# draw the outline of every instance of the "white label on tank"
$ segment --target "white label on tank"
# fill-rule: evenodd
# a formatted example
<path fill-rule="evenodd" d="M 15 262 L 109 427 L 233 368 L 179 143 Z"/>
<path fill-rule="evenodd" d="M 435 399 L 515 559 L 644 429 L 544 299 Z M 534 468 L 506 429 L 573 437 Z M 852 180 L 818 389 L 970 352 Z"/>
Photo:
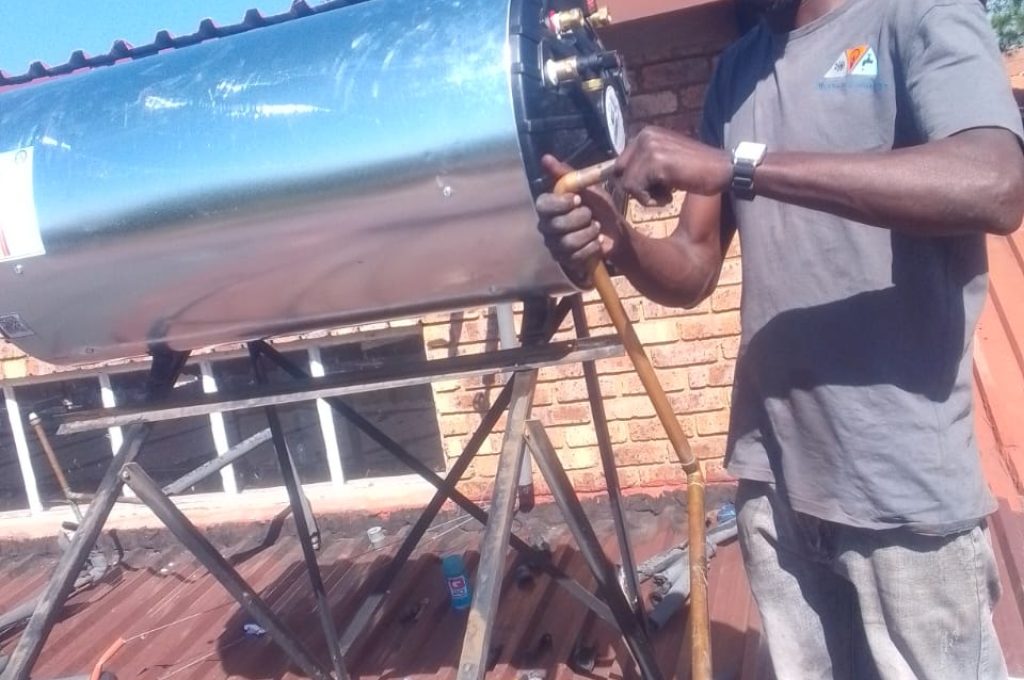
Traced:
<path fill-rule="evenodd" d="M 0 153 L 0 261 L 20 259 L 44 254 L 45 250 L 40 233 L 34 198 L 33 183 L 33 167 L 34 151 L 33 146 Z"/>
<path fill-rule="evenodd" d="M 626 142 L 626 135 L 624 119 L 620 99 L 617 92 L 614 87 L 607 87 L 605 91 L 605 109 L 606 123 L 613 148 L 617 154 L 621 154 L 625 148 Z"/>

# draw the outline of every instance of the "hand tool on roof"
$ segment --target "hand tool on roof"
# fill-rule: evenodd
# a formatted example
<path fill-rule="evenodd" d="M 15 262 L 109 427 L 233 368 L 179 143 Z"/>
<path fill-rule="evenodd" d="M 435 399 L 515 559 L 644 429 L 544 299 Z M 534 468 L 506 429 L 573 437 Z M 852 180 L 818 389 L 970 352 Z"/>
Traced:
<path fill-rule="evenodd" d="M 631 360 L 679 461 L 687 475 L 688 531 L 690 549 L 690 613 L 693 623 L 691 630 L 692 666 L 691 671 L 693 680 L 711 680 L 710 630 L 707 591 L 707 572 L 705 510 L 705 481 L 702 469 L 690 446 L 664 390 L 623 306 L 607 268 L 602 258 L 596 257 L 587 262 L 588 276 L 599 295 Z M 608 161 L 566 173 L 556 181 L 554 193 L 577 193 L 587 188 L 610 180 L 614 176 L 615 161 Z"/>

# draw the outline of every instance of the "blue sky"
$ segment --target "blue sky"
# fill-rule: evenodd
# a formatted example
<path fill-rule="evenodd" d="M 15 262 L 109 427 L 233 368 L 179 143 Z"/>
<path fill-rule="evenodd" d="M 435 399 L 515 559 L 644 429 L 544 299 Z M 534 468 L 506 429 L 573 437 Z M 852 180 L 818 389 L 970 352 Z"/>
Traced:
<path fill-rule="evenodd" d="M 107 52 L 115 39 L 124 39 L 133 44 L 149 43 L 157 31 L 166 28 L 176 35 L 194 32 L 200 21 L 208 17 L 221 24 L 238 23 L 248 8 L 257 7 L 266 15 L 286 11 L 291 5 L 291 0 L 0 0 L 0 68 L 10 73 L 23 73 L 32 61 L 39 60 L 53 65 L 65 62 L 73 50 L 82 49 L 91 54 Z M 310 4 L 318 4 L 317 0 L 310 0 Z"/>

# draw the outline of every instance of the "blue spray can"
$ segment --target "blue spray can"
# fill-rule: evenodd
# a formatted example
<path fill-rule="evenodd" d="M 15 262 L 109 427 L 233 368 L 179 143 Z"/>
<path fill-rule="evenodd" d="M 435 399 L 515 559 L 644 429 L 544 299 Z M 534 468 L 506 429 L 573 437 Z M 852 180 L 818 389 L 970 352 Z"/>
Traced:
<path fill-rule="evenodd" d="M 442 568 L 449 592 L 452 607 L 456 610 L 463 610 L 470 607 L 472 599 L 471 590 L 462 557 L 458 555 L 449 555 L 442 560 Z"/>

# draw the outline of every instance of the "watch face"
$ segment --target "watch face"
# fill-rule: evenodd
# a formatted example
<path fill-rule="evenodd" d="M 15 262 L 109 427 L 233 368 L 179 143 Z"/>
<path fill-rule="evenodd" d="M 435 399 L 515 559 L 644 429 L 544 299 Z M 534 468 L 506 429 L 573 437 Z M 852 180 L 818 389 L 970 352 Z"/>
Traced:
<path fill-rule="evenodd" d="M 610 142 L 616 154 L 620 154 L 624 151 L 626 144 L 626 135 L 624 118 L 620 98 L 614 87 L 607 87 L 604 96 L 604 104 L 605 120 Z"/>
<path fill-rule="evenodd" d="M 737 161 L 743 161 L 755 164 L 759 163 L 763 159 L 766 149 L 766 145 L 750 142 L 742 142 L 736 147 L 734 155 Z"/>

